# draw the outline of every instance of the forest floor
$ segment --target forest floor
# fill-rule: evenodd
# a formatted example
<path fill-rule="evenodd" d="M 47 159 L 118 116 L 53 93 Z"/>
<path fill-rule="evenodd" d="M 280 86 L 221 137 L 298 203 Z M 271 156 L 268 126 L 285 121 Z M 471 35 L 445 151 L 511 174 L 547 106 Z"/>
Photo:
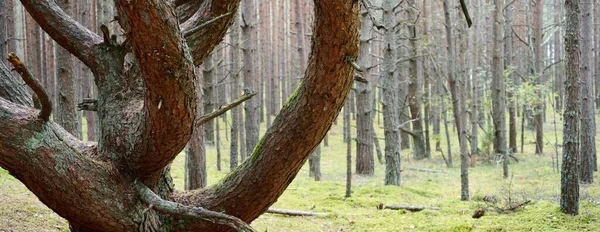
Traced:
<path fill-rule="evenodd" d="M 383 179 L 385 166 L 375 161 L 375 175 L 370 177 L 354 175 L 352 181 L 352 197 L 345 199 L 345 157 L 346 145 L 342 142 L 342 121 L 333 127 L 329 134 L 329 146 L 322 148 L 321 169 L 323 178 L 319 183 L 309 177 L 307 164 L 273 207 L 328 213 L 325 217 L 291 217 L 266 213 L 251 224 L 258 231 L 548 231 L 597 231 L 600 226 L 600 175 L 595 175 L 596 183 L 581 187 L 580 216 L 566 216 L 559 211 L 560 175 L 553 167 L 555 154 L 554 145 L 556 135 L 561 140 L 562 122 L 558 122 L 555 135 L 553 118 L 549 117 L 545 126 L 546 152 L 543 156 L 534 155 L 533 132 L 526 129 L 524 152 L 517 153 L 520 162 L 510 164 L 510 178 L 502 178 L 502 167 L 493 162 L 486 164 L 480 160 L 477 166 L 469 169 L 470 191 L 471 201 L 460 201 L 460 162 L 455 132 L 451 129 L 454 167 L 447 168 L 439 152 L 432 151 L 432 159 L 417 161 L 412 158 L 411 149 L 403 150 L 401 187 L 383 186 Z M 5 171 L 0 168 L 0 231 L 67 231 L 67 222 L 47 208 L 17 180 L 13 178 Z M 229 169 L 229 143 L 226 137 L 229 128 L 221 128 L 221 138 L 222 172 L 216 169 L 216 146 L 208 146 L 208 183 L 213 184 L 226 175 Z M 377 209 L 379 203 L 437 207 L 441 210 L 426 209 L 418 212 L 398 210 Z M 180 155 L 173 163 L 172 172 L 177 189 L 182 189 L 184 156 Z M 507 214 L 495 212 L 494 208 L 506 206 L 509 202 L 515 204 L 530 201 L 527 205 Z M 478 219 L 472 218 L 474 211 L 480 208 L 487 208 L 486 215 Z M 493 196 L 499 201 L 492 206 L 482 199 L 486 196 Z M 382 124 L 376 124 L 377 137 L 383 137 Z M 485 146 L 484 132 L 480 130 L 480 148 Z M 425 172 L 414 170 L 414 168 L 436 170 L 441 172 Z M 446 156 L 446 143 L 440 135 L 442 147 Z M 557 152 L 561 154 L 559 146 Z"/>

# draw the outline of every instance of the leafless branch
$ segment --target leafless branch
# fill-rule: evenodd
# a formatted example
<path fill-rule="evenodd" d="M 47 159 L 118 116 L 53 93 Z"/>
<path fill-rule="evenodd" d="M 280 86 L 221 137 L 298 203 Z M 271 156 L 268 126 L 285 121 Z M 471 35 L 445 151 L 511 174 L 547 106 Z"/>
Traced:
<path fill-rule="evenodd" d="M 380 22 L 375 17 L 372 11 L 373 7 L 371 2 L 368 0 L 361 0 L 362 3 L 364 7 L 367 11 L 367 13 L 369 16 L 372 22 L 374 27 L 375 27 L 379 30 L 383 30 L 382 29 L 387 31 L 387 28 Z"/>
<path fill-rule="evenodd" d="M 21 2 L 30 14 L 45 32 L 53 38 L 59 45 L 67 50 L 74 55 L 93 70 L 98 69 L 97 52 L 93 47 L 103 42 L 102 38 L 97 34 L 91 31 L 68 15 L 56 4 L 54 0 L 21 0 Z"/>
<path fill-rule="evenodd" d="M 13 65 L 15 70 L 19 73 L 24 81 L 33 91 L 37 97 L 41 104 L 41 110 L 38 116 L 43 120 L 48 122 L 50 115 L 52 111 L 52 104 L 48 95 L 45 91 L 42 86 L 39 82 L 31 73 L 15 53 L 9 53 L 7 60 Z"/>
<path fill-rule="evenodd" d="M 460 2 L 461 8 L 467 22 L 468 27 L 470 28 L 472 25 L 472 21 L 468 11 L 467 4 L 466 6 L 465 0 L 460 0 Z"/>
<path fill-rule="evenodd" d="M 227 13 L 220 15 L 205 22 L 188 30 L 184 32 L 184 36 L 189 36 L 194 33 L 211 24 L 233 13 L 231 12 L 227 12 Z"/>
<path fill-rule="evenodd" d="M 229 110 L 239 105 L 245 101 L 250 99 L 254 96 L 258 94 L 256 93 L 248 93 L 241 96 L 241 97 L 230 103 L 222 106 L 218 109 L 197 119 L 196 121 L 196 125 L 201 125 L 215 118 Z"/>

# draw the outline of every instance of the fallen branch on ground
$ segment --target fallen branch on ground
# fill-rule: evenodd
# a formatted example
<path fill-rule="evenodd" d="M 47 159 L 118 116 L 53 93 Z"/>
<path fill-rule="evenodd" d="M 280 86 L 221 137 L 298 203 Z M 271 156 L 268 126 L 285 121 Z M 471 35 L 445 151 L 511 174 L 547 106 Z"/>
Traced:
<path fill-rule="evenodd" d="M 405 167 L 405 169 L 410 170 L 423 172 L 438 173 L 449 173 L 448 171 L 436 170 L 433 169 L 419 168 Z"/>
<path fill-rule="evenodd" d="M 267 211 L 267 213 L 279 214 L 290 216 L 327 216 L 327 213 L 323 213 L 308 211 L 291 210 L 285 209 L 269 208 Z"/>
<path fill-rule="evenodd" d="M 381 209 L 400 210 L 407 210 L 413 212 L 417 212 L 421 211 L 425 209 L 436 210 L 441 210 L 441 208 L 437 207 L 418 206 L 402 205 L 393 205 L 395 204 L 389 205 L 385 205 L 380 203 L 377 207 L 377 209 L 381 210 Z"/>

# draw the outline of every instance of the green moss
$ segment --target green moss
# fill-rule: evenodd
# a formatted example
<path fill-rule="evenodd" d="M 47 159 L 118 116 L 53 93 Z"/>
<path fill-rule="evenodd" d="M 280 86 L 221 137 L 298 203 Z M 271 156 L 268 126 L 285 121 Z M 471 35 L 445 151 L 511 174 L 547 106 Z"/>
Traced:
<path fill-rule="evenodd" d="M 446 168 L 439 153 L 432 152 L 432 160 L 417 161 L 411 159 L 411 150 L 402 150 L 402 166 L 425 168 L 448 171 L 448 173 L 427 173 L 404 169 L 401 187 L 383 186 L 384 166 L 376 162 L 374 175 L 370 177 L 354 175 L 352 184 L 353 196 L 344 199 L 346 146 L 342 139 L 342 123 L 338 123 L 329 131 L 329 147 L 322 147 L 321 169 L 323 176 L 321 182 L 316 182 L 308 175 L 308 165 L 304 166 L 294 180 L 273 207 L 329 213 L 327 217 L 291 217 L 269 214 L 264 214 L 251 224 L 258 231 L 452 231 L 596 231 L 600 226 L 600 208 L 583 199 L 580 206 L 581 214 L 577 216 L 568 216 L 561 213 L 556 200 L 560 183 L 560 174 L 552 169 L 554 150 L 547 145 L 547 154 L 543 156 L 534 155 L 535 144 L 526 142 L 534 138 L 535 132 L 526 130 L 525 152 L 517 154 L 520 159 L 520 163 L 512 163 L 509 168 L 513 180 L 502 178 L 502 169 L 492 165 L 480 165 L 469 169 L 472 201 L 460 201 L 460 174 L 457 162 L 454 168 Z M 43 231 L 56 225 L 62 226 L 57 230 L 67 230 L 67 223 L 56 215 L 52 215 L 24 186 L 0 169 L 0 201 L 5 202 L 0 209 L 0 230 Z M 514 200 L 531 199 L 532 203 L 520 210 L 510 214 L 500 214 L 490 211 L 480 219 L 471 218 L 474 210 L 487 205 L 480 200 L 487 195 L 494 195 L 500 200 L 510 191 Z M 229 171 L 229 146 L 224 134 L 230 133 L 229 128 L 221 127 L 221 140 L 222 171 L 216 169 L 216 146 L 207 146 L 207 168 L 209 185 L 231 177 L 225 177 Z M 426 210 L 415 212 L 375 209 L 378 203 L 416 205 L 440 207 L 441 210 Z M 171 168 L 176 188 L 183 189 L 184 155 L 180 155 L 175 160 Z M 600 200 L 600 184 L 583 185 L 580 194 Z M 549 141 L 554 141 L 557 135 L 559 143 L 562 136 L 559 122 L 556 136 L 553 131 L 553 124 L 547 123 L 545 138 Z M 382 127 L 376 124 L 375 131 L 378 137 L 383 137 Z M 453 141 L 452 148 L 455 160 L 459 145 Z M 442 149 L 446 152 L 445 137 L 441 136 Z M 554 111 L 548 110 L 548 117 L 552 119 Z M 255 153 L 249 157 L 250 162 L 257 158 Z M 261 134 L 265 134 L 266 128 L 262 123 Z M 265 141 L 261 140 L 255 149 L 260 148 Z M 37 207 L 24 207 L 29 205 L 37 205 Z M 41 216 L 32 218 L 36 213 Z M 455 142 L 457 137 L 450 137 Z"/>
<path fill-rule="evenodd" d="M 293 100 L 294 101 L 296 99 L 298 94 L 299 94 L 300 90 L 303 86 L 302 87 L 302 83 L 299 83 L 298 87 L 296 88 L 292 94 L 288 99 L 283 105 L 284 108 L 289 106 Z"/>

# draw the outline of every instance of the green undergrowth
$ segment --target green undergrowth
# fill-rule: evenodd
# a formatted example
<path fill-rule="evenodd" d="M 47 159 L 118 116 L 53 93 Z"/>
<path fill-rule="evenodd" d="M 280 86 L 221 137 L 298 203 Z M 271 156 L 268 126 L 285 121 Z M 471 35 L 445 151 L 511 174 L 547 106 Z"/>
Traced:
<path fill-rule="evenodd" d="M 555 152 L 552 146 L 557 135 L 560 141 L 562 122 L 558 122 L 555 136 L 551 114 L 545 126 L 546 155 L 534 155 L 533 132 L 526 129 L 524 152 L 518 152 L 519 163 L 510 163 L 510 178 L 503 179 L 501 166 L 493 162 L 482 165 L 482 159 L 477 166 L 469 169 L 471 201 L 460 201 L 460 175 L 457 143 L 454 131 L 450 131 L 453 139 L 452 149 L 455 163 L 453 168 L 446 167 L 439 153 L 433 151 L 431 160 L 415 161 L 410 150 L 402 150 L 402 186 L 383 186 L 385 166 L 375 161 L 375 173 L 372 177 L 355 175 L 352 179 L 352 197 L 345 199 L 345 145 L 342 140 L 341 119 L 329 133 L 329 146 L 322 148 L 322 181 L 318 182 L 309 177 L 307 164 L 303 167 L 284 193 L 272 207 L 328 213 L 326 217 L 294 217 L 269 214 L 264 214 L 251 224 L 258 231 L 432 231 L 597 231 L 600 226 L 600 207 L 591 202 L 600 202 L 600 184 L 596 183 L 581 187 L 580 216 L 563 215 L 559 210 L 560 174 L 553 169 Z M 0 231 L 65 231 L 68 227 L 65 221 L 46 207 L 17 180 L 13 178 L 4 170 L 0 169 Z M 226 135 L 229 131 L 221 119 L 221 140 L 222 171 L 216 169 L 216 146 L 207 146 L 208 185 L 213 185 L 226 176 L 229 170 L 229 142 Z M 492 206 L 482 200 L 487 196 L 493 196 L 499 201 L 496 206 L 505 205 L 509 198 L 513 203 L 532 202 L 509 214 L 501 214 L 494 211 Z M 183 189 L 184 155 L 179 155 L 172 165 L 172 174 L 177 189 Z M 402 210 L 377 210 L 378 204 L 399 204 L 440 208 L 440 210 L 427 209 L 419 212 L 410 212 Z M 472 219 L 473 212 L 480 208 L 488 209 L 486 215 L 479 219 Z M 376 124 L 377 137 L 383 137 L 382 124 Z M 440 172 L 421 172 L 411 168 L 430 169 Z M 446 152 L 444 137 L 440 135 L 442 148 Z M 596 181 L 600 183 L 600 176 L 595 174 Z M 261 132 L 265 132 L 264 123 Z"/>

